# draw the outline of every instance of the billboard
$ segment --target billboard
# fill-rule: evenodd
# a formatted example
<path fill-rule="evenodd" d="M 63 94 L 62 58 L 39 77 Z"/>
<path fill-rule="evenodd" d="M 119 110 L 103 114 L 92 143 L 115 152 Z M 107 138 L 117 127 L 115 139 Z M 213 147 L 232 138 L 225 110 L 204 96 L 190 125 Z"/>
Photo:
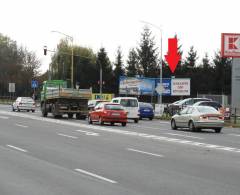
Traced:
<path fill-rule="evenodd" d="M 171 80 L 171 95 L 174 96 L 189 96 L 190 94 L 190 79 L 184 79 L 186 78 L 182 79 L 175 78 Z"/>
<path fill-rule="evenodd" d="M 221 40 L 221 56 L 224 57 L 240 57 L 240 34 L 230 33 L 222 33 Z"/>
<path fill-rule="evenodd" d="M 92 93 L 92 100 L 102 99 L 103 100 L 111 101 L 114 96 L 114 94 L 109 94 L 103 93 L 102 95 L 99 93 Z"/>
<path fill-rule="evenodd" d="M 165 96 L 170 96 L 171 94 L 171 79 L 169 78 L 163 78 L 162 81 L 163 91 L 162 95 Z M 160 79 L 156 79 L 156 88 L 157 88 L 160 82 Z M 157 93 L 157 91 L 155 95 L 160 95 Z"/>
<path fill-rule="evenodd" d="M 154 94 L 155 88 L 155 79 L 145 78 L 141 78 L 129 77 L 121 76 L 120 79 L 119 88 L 119 92 L 120 94 L 137 95 L 149 95 Z"/>

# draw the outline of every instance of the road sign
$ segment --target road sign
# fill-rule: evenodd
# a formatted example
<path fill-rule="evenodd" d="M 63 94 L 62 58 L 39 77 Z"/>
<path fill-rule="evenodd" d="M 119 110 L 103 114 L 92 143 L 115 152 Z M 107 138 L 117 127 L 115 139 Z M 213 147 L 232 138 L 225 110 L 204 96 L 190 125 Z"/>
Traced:
<path fill-rule="evenodd" d="M 240 56 L 240 34 L 230 33 L 222 33 L 221 40 L 221 56 L 224 57 L 235 57 L 239 58 Z"/>
<path fill-rule="evenodd" d="M 9 83 L 9 93 L 14 93 L 15 91 L 15 83 Z"/>
<path fill-rule="evenodd" d="M 32 80 L 31 85 L 32 88 L 37 88 L 38 86 L 38 81 L 34 80 Z"/>

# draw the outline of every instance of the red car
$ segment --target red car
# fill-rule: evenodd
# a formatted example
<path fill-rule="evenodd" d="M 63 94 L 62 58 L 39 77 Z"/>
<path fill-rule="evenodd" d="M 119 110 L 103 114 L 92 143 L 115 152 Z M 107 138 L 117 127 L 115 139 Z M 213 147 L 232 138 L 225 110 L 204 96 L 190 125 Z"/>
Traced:
<path fill-rule="evenodd" d="M 126 126 L 127 120 L 127 113 L 124 109 L 120 104 L 112 103 L 99 103 L 94 109 L 93 111 L 89 112 L 88 120 L 89 124 L 92 124 L 94 122 L 99 122 L 102 126 L 105 122 L 107 123 L 111 123 L 111 125 L 114 125 L 114 123 L 120 123 L 123 125 L 121 126 Z"/>

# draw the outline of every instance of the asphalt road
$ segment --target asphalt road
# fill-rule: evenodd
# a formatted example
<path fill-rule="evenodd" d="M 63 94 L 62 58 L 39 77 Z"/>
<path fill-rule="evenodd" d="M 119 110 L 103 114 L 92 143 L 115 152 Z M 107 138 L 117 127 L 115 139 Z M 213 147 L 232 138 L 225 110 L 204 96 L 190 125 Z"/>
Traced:
<path fill-rule="evenodd" d="M 221 134 L 217 134 L 210 130 L 199 132 L 192 132 L 185 130 L 171 131 L 169 122 L 156 120 L 151 121 L 143 120 L 136 124 L 130 121 L 125 128 L 119 125 L 112 126 L 108 125 L 102 126 L 97 124 L 89 125 L 84 121 L 64 118 L 58 121 L 52 117 L 42 118 L 39 110 L 35 113 L 20 112 L 11 112 L 11 108 L 6 105 L 0 105 L 0 195 L 49 195 L 53 194 L 60 195 L 148 195 L 216 195 L 240 195 L 240 129 L 224 128 Z"/>

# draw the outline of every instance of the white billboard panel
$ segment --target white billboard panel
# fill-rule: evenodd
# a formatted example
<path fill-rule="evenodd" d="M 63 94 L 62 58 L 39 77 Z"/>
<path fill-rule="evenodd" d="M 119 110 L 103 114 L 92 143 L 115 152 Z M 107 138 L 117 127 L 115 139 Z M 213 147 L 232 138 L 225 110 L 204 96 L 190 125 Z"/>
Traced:
<path fill-rule="evenodd" d="M 179 79 L 175 78 L 171 80 L 171 95 L 174 96 L 189 96 L 190 94 L 190 79 Z"/>

